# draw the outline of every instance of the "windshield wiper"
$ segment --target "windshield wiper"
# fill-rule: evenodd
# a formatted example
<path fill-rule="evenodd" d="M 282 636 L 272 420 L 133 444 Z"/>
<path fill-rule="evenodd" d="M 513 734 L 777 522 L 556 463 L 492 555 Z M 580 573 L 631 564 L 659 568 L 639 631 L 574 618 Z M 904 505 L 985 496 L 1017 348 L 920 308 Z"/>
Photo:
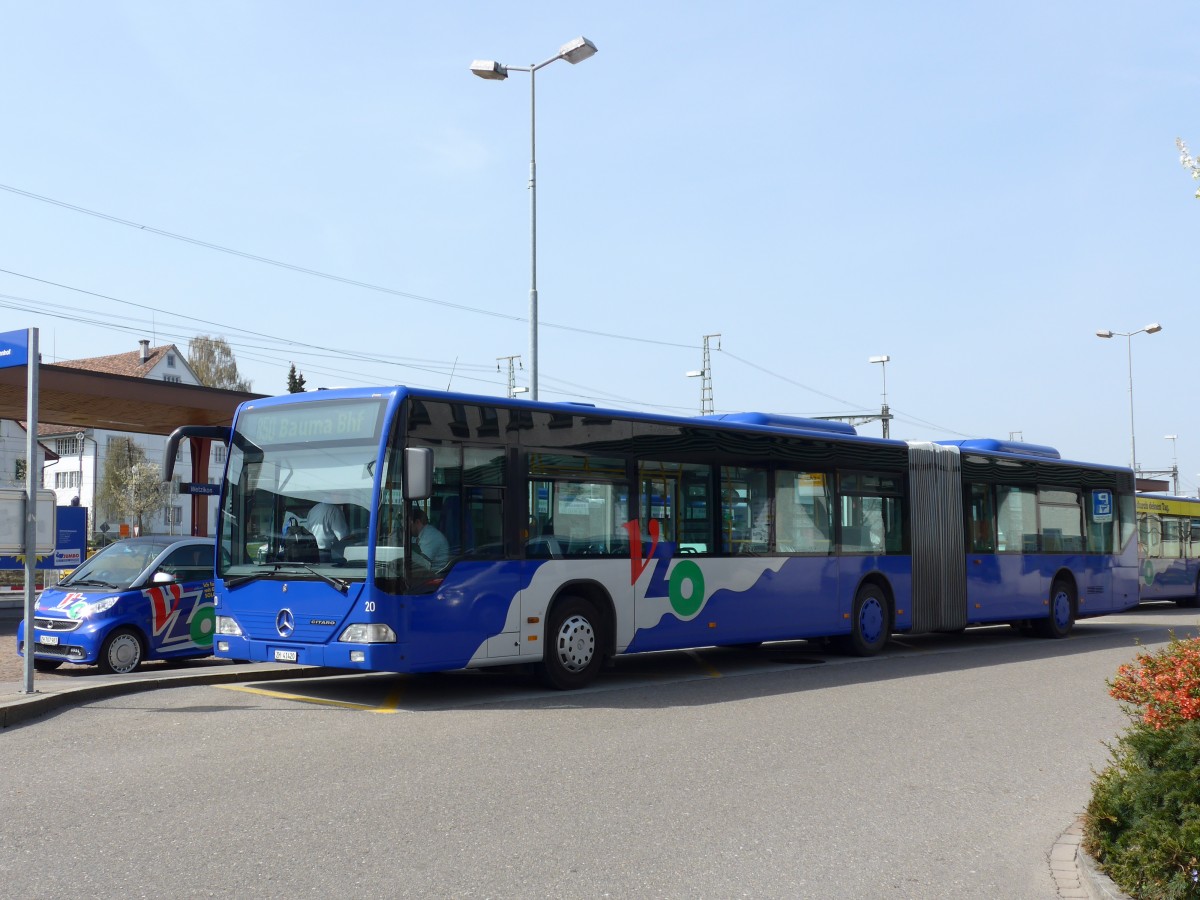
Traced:
<path fill-rule="evenodd" d="M 277 566 L 269 572 L 263 571 L 254 572 L 245 575 L 229 577 L 225 578 L 225 587 L 229 589 L 235 588 L 250 581 L 272 574 L 278 570 Z"/>
<path fill-rule="evenodd" d="M 303 568 L 335 588 L 344 594 L 348 593 L 350 582 L 346 580 L 330 576 L 317 570 L 306 563 L 294 562 L 282 563 L 279 565 L 295 565 Z"/>
<path fill-rule="evenodd" d="M 348 593 L 350 582 L 346 580 L 329 576 L 305 563 L 299 562 L 277 562 L 270 564 L 270 571 L 260 571 L 225 579 L 226 588 L 232 589 L 253 580 L 278 574 L 281 569 L 286 566 L 297 566 L 306 570 L 344 594 Z"/>
<path fill-rule="evenodd" d="M 92 585 L 105 587 L 117 590 L 120 586 L 114 583 L 97 579 L 89 579 L 85 578 L 74 580 L 65 580 L 59 584 L 63 586 Z"/>

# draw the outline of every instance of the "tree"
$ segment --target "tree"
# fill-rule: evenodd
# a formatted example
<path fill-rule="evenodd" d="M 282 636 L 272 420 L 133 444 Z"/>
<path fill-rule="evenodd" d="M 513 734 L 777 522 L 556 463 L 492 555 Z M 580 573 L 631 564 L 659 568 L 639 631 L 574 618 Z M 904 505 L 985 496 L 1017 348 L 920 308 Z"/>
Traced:
<path fill-rule="evenodd" d="M 306 381 L 302 373 L 298 373 L 294 364 L 295 363 L 291 363 L 287 377 L 287 391 L 290 393 L 305 392 L 305 387 Z"/>
<path fill-rule="evenodd" d="M 1185 142 L 1180 138 L 1176 138 L 1176 145 L 1180 152 L 1180 162 L 1185 168 L 1189 169 L 1194 180 L 1200 180 L 1200 161 L 1192 157 Z M 1200 199 L 1200 188 L 1198 188 L 1195 195 L 1196 199 Z"/>
<path fill-rule="evenodd" d="M 203 386 L 243 391 L 250 391 L 251 381 L 240 377 L 234 355 L 227 342 L 223 337 L 211 337 L 207 335 L 197 335 L 188 343 L 188 362 Z"/>
<path fill-rule="evenodd" d="M 104 512 L 105 516 L 133 522 L 140 533 L 145 518 L 165 506 L 170 493 L 170 485 L 162 483 L 159 468 L 147 459 L 145 451 L 130 438 L 114 438 L 109 446 L 100 485 L 96 497 L 96 505 Z"/>

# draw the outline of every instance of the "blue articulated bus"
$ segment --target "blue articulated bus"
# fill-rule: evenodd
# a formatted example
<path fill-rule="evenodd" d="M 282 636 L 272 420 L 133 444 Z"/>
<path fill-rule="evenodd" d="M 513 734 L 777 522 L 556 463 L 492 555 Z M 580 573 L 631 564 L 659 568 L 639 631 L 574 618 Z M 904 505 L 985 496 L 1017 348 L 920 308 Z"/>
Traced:
<path fill-rule="evenodd" d="M 1133 477 L 1130 469 L 1064 461 L 1050 448 L 1000 441 L 921 443 L 863 437 L 845 424 L 756 413 L 688 418 L 396 387 L 302 393 L 248 402 L 239 408 L 231 430 L 184 426 L 173 434 L 165 456 L 169 468 L 183 437 L 218 436 L 230 444 L 219 504 L 214 652 L 221 657 L 402 673 L 532 663 L 547 684 L 562 689 L 584 686 L 616 655 L 691 647 L 831 637 L 863 656 L 881 651 L 891 634 L 956 630 L 999 622 L 1052 637 L 1065 637 L 1077 619 L 1124 610 L 1138 603 Z"/>
<path fill-rule="evenodd" d="M 1136 499 L 1141 582 L 1140 593 L 1142 601 L 1173 601 L 1181 607 L 1200 607 L 1200 499 L 1154 494 L 1139 494 Z"/>

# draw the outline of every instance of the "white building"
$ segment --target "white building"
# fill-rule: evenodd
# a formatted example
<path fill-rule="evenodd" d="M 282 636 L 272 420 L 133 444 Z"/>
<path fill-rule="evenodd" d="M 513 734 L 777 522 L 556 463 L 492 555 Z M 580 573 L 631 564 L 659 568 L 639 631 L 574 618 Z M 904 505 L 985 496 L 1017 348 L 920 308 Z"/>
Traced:
<path fill-rule="evenodd" d="M 90 539 L 102 532 L 116 537 L 124 524 L 131 529 L 135 523 L 119 519 L 111 511 L 95 509 L 95 495 L 104 473 L 109 448 L 118 438 L 130 438 L 145 451 L 148 462 L 161 467 L 167 436 L 63 425 L 40 425 L 38 431 L 39 438 L 58 458 L 45 464 L 44 486 L 57 494 L 59 505 L 71 505 L 75 499 L 89 510 L 88 533 Z M 181 352 L 172 344 L 151 348 L 148 340 L 142 340 L 138 351 L 95 358 L 57 362 L 57 366 L 191 385 L 201 384 Z M 191 497 L 175 494 L 155 516 L 143 518 L 142 533 L 191 535 Z M 216 482 L 224 468 L 226 447 L 215 441 L 210 448 L 209 481 Z M 175 470 L 175 483 L 191 481 L 192 466 L 187 442 L 182 443 Z M 216 496 L 209 498 L 208 522 L 215 522 Z"/>
<path fill-rule="evenodd" d="M 0 420 L 0 487 L 25 489 L 25 462 L 27 455 L 28 432 L 22 423 L 10 420 Z M 39 440 L 35 445 L 38 458 L 37 462 L 38 468 L 44 471 L 47 459 L 54 460 L 54 453 L 48 453 L 45 443 Z"/>

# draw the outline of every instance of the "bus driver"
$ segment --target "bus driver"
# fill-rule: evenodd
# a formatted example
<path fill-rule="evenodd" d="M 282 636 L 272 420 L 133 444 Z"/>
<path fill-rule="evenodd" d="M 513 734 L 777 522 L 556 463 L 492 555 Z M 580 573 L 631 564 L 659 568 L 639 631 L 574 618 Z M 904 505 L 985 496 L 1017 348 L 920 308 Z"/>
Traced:
<path fill-rule="evenodd" d="M 449 543 L 446 537 L 435 527 L 430 524 L 424 511 L 418 507 L 414 507 L 410 513 L 409 521 L 414 543 L 415 561 L 437 572 L 448 564 L 450 553 Z"/>

